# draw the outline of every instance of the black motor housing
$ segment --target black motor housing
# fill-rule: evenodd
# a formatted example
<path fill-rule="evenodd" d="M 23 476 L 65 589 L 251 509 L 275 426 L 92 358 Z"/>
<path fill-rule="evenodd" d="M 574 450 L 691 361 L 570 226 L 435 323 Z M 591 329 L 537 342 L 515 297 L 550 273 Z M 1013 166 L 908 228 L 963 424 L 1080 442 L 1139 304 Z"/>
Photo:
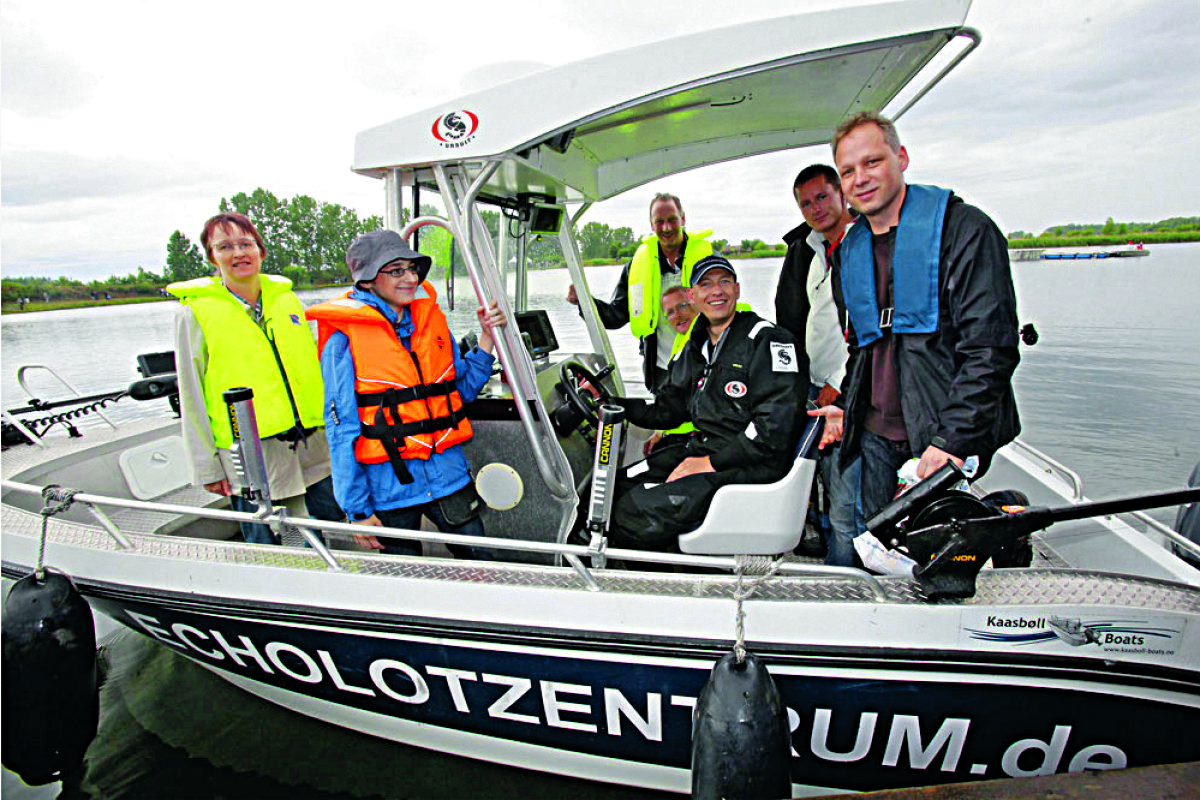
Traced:
<path fill-rule="evenodd" d="M 2 625 L 3 676 L 2 762 L 29 786 L 55 782 L 83 762 L 84 755 L 97 730 L 99 711 L 98 679 L 95 631 L 91 608 L 66 575 L 47 571 L 41 579 L 32 574 L 17 581 L 5 601 Z"/>

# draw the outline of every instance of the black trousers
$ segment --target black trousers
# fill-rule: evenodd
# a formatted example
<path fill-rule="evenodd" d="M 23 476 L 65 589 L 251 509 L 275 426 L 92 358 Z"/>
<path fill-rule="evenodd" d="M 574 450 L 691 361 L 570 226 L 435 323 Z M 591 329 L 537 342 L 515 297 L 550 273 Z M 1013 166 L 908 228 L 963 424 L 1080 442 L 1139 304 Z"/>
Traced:
<path fill-rule="evenodd" d="M 622 470 L 617 481 L 615 502 L 609 532 L 610 545 L 619 548 L 665 552 L 678 552 L 678 536 L 695 528 L 703 521 L 716 491 L 722 486 L 735 483 L 768 483 L 779 479 L 787 472 L 787 465 L 762 465 L 691 475 L 666 484 L 666 478 L 689 454 L 685 443 L 659 446 L 644 460 Z"/>

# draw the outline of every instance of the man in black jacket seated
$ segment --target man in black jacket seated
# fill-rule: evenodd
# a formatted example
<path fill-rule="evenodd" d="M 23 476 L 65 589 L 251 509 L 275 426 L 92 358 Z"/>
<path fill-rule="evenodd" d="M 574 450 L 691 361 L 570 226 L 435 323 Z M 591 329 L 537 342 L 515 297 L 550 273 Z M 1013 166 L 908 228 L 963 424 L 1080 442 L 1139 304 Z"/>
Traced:
<path fill-rule="evenodd" d="M 733 266 L 723 257 L 713 255 L 699 261 L 693 270 L 691 296 L 702 317 L 696 320 L 689 342 L 670 364 L 669 378 L 653 399 L 618 398 L 632 423 L 651 429 L 670 429 L 690 420 L 697 430 L 678 443 L 656 448 L 647 459 L 628 467 L 619 483 L 609 534 L 612 547 L 662 551 L 677 550 L 677 536 L 700 524 L 718 487 L 734 483 L 770 483 L 786 474 L 792 462 L 797 435 L 798 406 L 806 395 L 806 376 L 801 372 L 802 358 L 790 333 L 751 312 L 736 310 L 740 289 Z"/>
<path fill-rule="evenodd" d="M 840 404 L 844 404 L 844 438 L 842 410 L 834 405 L 810 413 L 828 417 L 821 445 L 842 437 L 842 467 L 862 453 L 862 508 L 866 519 L 893 498 L 897 483 L 896 470 L 909 458 L 919 458 L 918 477 L 925 478 L 950 461 L 962 466 L 968 457 L 977 456 L 981 475 L 997 450 L 1021 432 L 1011 380 L 1019 360 L 1016 303 L 1006 239 L 990 217 L 943 188 L 904 183 L 909 158 L 890 119 L 862 112 L 841 123 L 831 144 L 845 197 L 863 217 L 846 234 L 838 251 L 843 296 L 849 319 L 849 356 Z"/>

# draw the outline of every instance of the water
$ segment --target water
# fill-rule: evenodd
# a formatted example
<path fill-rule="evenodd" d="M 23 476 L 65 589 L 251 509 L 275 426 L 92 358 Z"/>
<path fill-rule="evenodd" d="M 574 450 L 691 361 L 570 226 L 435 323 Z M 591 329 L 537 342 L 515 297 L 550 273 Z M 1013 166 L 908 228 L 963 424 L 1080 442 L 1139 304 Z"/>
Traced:
<path fill-rule="evenodd" d="M 1014 265 L 1021 322 L 1035 322 L 1042 341 L 1026 349 L 1015 379 L 1024 440 L 1081 474 L 1088 496 L 1099 499 L 1180 486 L 1200 456 L 1200 244 L 1156 246 L 1150 258 L 1077 262 L 1025 262 Z M 145 639 L 116 629 L 101 619 L 110 671 L 102 696 L 103 720 L 84 777 L 61 789 L 62 798 L 275 797 L 304 798 L 573 795 L 588 797 L 649 797 L 642 793 L 493 766 L 400 746 L 299 717 L 233 688 L 206 670 Z M 172 348 L 173 302 L 4 316 L 0 321 L 3 361 L 1 389 L 4 408 L 24 404 L 15 368 L 27 363 L 49 363 L 84 394 L 111 390 L 136 379 L 135 355 Z M 587 336 L 575 310 L 563 301 L 570 278 L 561 270 L 531 274 L 531 305 L 547 309 L 563 349 L 583 347 Z M 770 317 L 780 259 L 737 262 L 744 300 Z M 622 329 L 611 336 L 628 388 L 639 386 L 640 368 L 635 341 Z M 31 790 L 5 770 L 2 793 L 13 798 L 59 797 L 59 785 Z M 165 401 L 143 404 L 125 400 L 109 408 L 114 419 L 165 413 Z M 588 279 L 597 296 L 608 297 L 621 267 L 589 268 Z M 456 336 L 475 328 L 473 303 L 462 302 L 449 316 Z M 43 374 L 30 376 L 30 385 L 43 400 L 62 394 Z M 340 290 L 302 292 L 306 304 L 326 299 Z"/>

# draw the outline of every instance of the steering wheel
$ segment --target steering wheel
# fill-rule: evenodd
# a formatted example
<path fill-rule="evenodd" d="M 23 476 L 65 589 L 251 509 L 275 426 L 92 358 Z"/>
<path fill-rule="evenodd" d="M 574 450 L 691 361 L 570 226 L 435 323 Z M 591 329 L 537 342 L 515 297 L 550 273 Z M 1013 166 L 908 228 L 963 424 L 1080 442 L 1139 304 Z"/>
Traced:
<path fill-rule="evenodd" d="M 613 371 L 611 366 L 604 368 L 598 376 L 576 360 L 566 360 L 560 364 L 559 370 L 560 384 L 568 402 L 587 422 L 594 426 L 598 424 L 600 406 L 613 400 L 612 395 L 601 382 L 601 378 Z M 598 397 L 578 385 L 581 378 L 585 380 L 599 393 Z"/>

